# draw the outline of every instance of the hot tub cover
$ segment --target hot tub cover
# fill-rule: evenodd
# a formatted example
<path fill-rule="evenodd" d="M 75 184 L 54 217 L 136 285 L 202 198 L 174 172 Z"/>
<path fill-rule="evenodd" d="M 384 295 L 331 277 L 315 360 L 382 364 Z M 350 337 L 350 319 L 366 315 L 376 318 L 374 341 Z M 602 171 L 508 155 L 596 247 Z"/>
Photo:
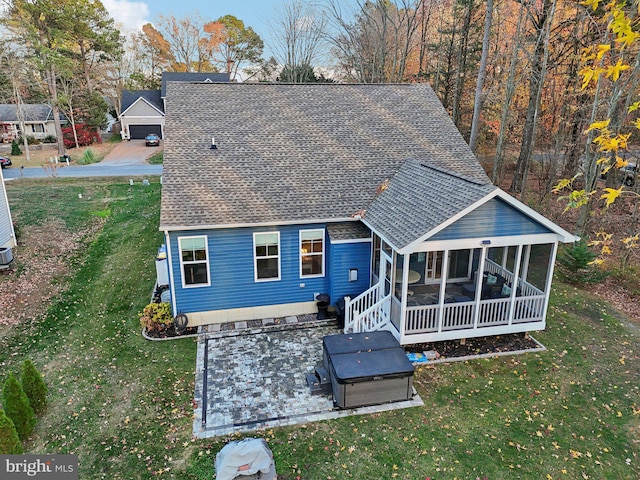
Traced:
<path fill-rule="evenodd" d="M 239 441 L 234 441 L 227 444 L 216 456 L 215 464 L 216 474 L 216 480 L 228 480 L 241 479 L 251 475 L 262 480 L 272 480 L 276 479 L 276 474 L 273 456 L 264 439 L 249 438 Z"/>

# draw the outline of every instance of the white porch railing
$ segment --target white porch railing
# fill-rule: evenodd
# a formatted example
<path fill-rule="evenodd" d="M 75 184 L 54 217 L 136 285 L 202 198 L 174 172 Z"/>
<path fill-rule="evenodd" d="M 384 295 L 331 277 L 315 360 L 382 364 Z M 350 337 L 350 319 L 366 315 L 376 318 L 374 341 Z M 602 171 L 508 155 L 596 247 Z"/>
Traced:
<path fill-rule="evenodd" d="M 386 328 L 390 322 L 389 316 L 391 301 L 391 295 L 382 296 L 381 285 L 377 284 L 353 299 L 345 297 L 345 322 L 344 333 L 354 333 L 379 330 Z"/>
<path fill-rule="evenodd" d="M 463 338 L 482 335 L 483 331 L 493 334 L 510 333 L 514 331 L 526 331 L 522 324 L 544 322 L 544 310 L 546 295 L 533 285 L 521 280 L 517 296 L 476 301 L 460 302 L 426 305 L 406 306 L 402 332 L 403 338 L 414 336 L 416 342 L 431 341 L 428 337 L 434 336 L 432 340 L 441 335 L 451 339 L 452 332 L 456 332 L 455 338 Z M 377 284 L 353 299 L 345 297 L 345 333 L 353 333 L 385 329 L 392 323 L 390 318 L 392 295 L 382 296 L 382 284 Z M 505 278 L 509 284 L 513 285 L 513 275 L 491 261 L 485 263 L 485 271 L 494 274 L 498 274 Z M 478 312 L 476 321 L 476 308 Z"/>
<path fill-rule="evenodd" d="M 530 322 L 541 322 L 544 318 L 545 294 L 523 297 L 516 297 L 514 301 L 513 319 L 509 322 L 509 313 L 511 302 L 511 298 L 482 300 L 479 303 L 479 312 L 477 325 L 474 326 L 475 301 L 467 302 L 447 303 L 442 306 L 442 321 L 438 322 L 440 305 L 411 306 L 406 309 L 404 328 L 404 335 L 442 332 L 456 330 L 471 330 L 504 325 L 509 325 Z"/>

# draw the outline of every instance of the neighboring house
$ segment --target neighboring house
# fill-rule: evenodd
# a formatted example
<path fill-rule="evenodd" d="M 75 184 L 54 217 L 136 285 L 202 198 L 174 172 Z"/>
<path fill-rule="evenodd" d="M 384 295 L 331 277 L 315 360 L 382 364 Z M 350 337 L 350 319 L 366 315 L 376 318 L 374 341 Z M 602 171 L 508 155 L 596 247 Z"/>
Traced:
<path fill-rule="evenodd" d="M 0 168 L 0 249 L 11 248 L 16 247 L 16 240 L 7 196 L 2 171 Z"/>
<path fill-rule="evenodd" d="M 21 106 L 22 112 L 22 117 L 24 122 L 26 135 L 42 140 L 48 136 L 56 136 L 53 112 L 52 108 L 48 105 L 44 104 L 24 104 Z M 7 143 L 21 136 L 18 106 L 14 104 L 0 104 L 0 134 L 3 142 Z M 62 115 L 61 120 L 66 121 Z"/>
<path fill-rule="evenodd" d="M 166 87 L 169 82 L 229 82 L 229 73 L 163 72 L 161 80 L 161 90 L 124 90 L 122 94 L 120 119 L 121 125 L 121 135 L 123 139 L 143 139 L 149 134 L 153 133 L 163 138 L 164 134 L 166 99 Z"/>
<path fill-rule="evenodd" d="M 132 91 L 126 90 L 122 92 L 121 109 L 122 112 L 119 116 L 121 124 L 121 134 L 122 138 L 127 140 L 136 139 L 143 139 L 149 134 L 153 133 L 163 137 L 164 126 L 165 122 L 164 107 L 159 90 L 138 90 Z"/>
<path fill-rule="evenodd" d="M 389 329 L 404 344 L 544 329 L 548 298 L 558 242 L 574 242 L 575 237 L 493 185 L 435 95 L 427 84 L 364 85 L 346 84 L 171 84 L 167 87 L 167 115 L 160 228 L 165 236 L 173 312 L 186 314 L 190 325 L 285 316 L 316 312 L 316 294 L 327 293 L 334 303 L 346 296 L 346 331 Z"/>

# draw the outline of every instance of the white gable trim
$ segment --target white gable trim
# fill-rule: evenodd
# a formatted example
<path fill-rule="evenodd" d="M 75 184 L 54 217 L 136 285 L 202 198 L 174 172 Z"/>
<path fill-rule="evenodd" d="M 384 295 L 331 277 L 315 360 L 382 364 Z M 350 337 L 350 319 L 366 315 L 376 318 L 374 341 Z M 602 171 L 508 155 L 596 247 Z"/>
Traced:
<path fill-rule="evenodd" d="M 119 119 L 120 118 L 124 117 L 127 111 L 134 107 L 137 103 L 141 101 L 145 103 L 158 112 L 160 116 L 164 117 L 165 116 L 163 112 L 161 111 L 155 106 L 150 102 L 143 97 L 138 97 L 138 99 L 133 102 L 128 108 L 119 115 Z"/>
<path fill-rule="evenodd" d="M 558 241 L 565 243 L 571 243 L 576 242 L 579 238 L 571 234 L 510 195 L 497 187 L 484 197 L 465 208 L 438 226 L 404 247 L 399 249 L 397 253 L 406 254 L 415 251 L 418 246 L 426 241 L 431 237 L 453 224 L 469 213 L 475 210 L 490 200 L 497 197 L 503 200 L 510 205 L 539 223 L 557 235 Z"/>

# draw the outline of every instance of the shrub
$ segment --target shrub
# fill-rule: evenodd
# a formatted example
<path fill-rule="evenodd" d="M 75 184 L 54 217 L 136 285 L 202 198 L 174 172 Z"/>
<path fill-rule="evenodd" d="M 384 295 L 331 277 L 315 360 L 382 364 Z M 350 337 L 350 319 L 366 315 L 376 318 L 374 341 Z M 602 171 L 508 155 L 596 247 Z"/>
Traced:
<path fill-rule="evenodd" d="M 48 135 L 43 139 L 43 143 L 48 143 L 50 144 L 58 142 L 55 136 L 56 135 Z"/>
<path fill-rule="evenodd" d="M 141 325 L 149 332 L 160 332 L 164 330 L 173 323 L 173 318 L 171 314 L 171 309 L 169 303 L 165 302 L 159 303 L 150 303 L 144 308 L 143 312 L 139 314 Z"/>
<path fill-rule="evenodd" d="M 4 455 L 15 454 L 23 454 L 23 448 L 17 433 L 14 423 L 6 414 L 4 410 L 0 409 L 0 454 Z"/>
<path fill-rule="evenodd" d="M 91 164 L 96 162 L 97 160 L 94 153 L 91 149 L 87 149 L 83 154 L 83 155 L 79 162 L 82 165 L 86 165 Z"/>
<path fill-rule="evenodd" d="M 575 285 L 581 285 L 600 282 L 607 275 L 596 266 L 592 262 L 599 256 L 591 250 L 586 240 L 582 239 L 570 246 L 565 247 L 558 253 L 558 265 L 557 270 L 558 274 L 563 280 Z"/>
<path fill-rule="evenodd" d="M 11 143 L 11 155 L 14 156 L 18 156 L 22 154 L 22 152 L 18 143 L 14 138 Z"/>
<path fill-rule="evenodd" d="M 80 122 L 79 124 L 75 124 L 75 128 L 79 146 L 87 146 L 97 142 L 100 143 L 101 139 L 96 129 Z M 62 128 L 64 146 L 68 149 L 77 147 L 76 145 L 72 127 L 68 127 Z"/>
<path fill-rule="evenodd" d="M 14 375 L 10 372 L 7 379 L 4 384 L 2 392 L 2 404 L 7 415 L 14 423 L 19 438 L 23 440 L 29 437 L 35 428 L 36 420 L 35 414 L 21 385 Z"/>
<path fill-rule="evenodd" d="M 29 400 L 31 406 L 36 414 L 40 413 L 45 409 L 47 402 L 46 396 L 47 394 L 47 387 L 42 377 L 31 360 L 25 360 L 22 365 L 22 370 L 21 381 L 23 389 Z"/>

